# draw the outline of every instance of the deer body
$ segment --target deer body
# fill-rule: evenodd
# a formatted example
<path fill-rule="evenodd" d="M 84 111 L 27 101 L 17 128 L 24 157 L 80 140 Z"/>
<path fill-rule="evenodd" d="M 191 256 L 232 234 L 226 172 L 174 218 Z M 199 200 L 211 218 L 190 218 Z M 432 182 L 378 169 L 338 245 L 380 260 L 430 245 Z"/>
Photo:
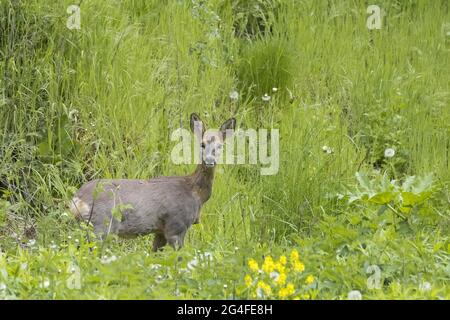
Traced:
<path fill-rule="evenodd" d="M 151 233 L 156 234 L 152 249 L 156 251 L 168 243 L 175 248 L 183 246 L 185 234 L 192 224 L 198 223 L 200 218 L 200 210 L 202 206 L 211 196 L 214 176 L 215 159 L 209 154 L 202 157 L 203 161 L 192 175 L 182 176 L 162 177 L 148 180 L 124 179 L 100 179 L 87 182 L 79 189 L 72 200 L 70 211 L 76 216 L 92 223 L 96 234 L 103 235 L 114 233 L 122 237 L 128 238 Z M 225 128 L 234 127 L 235 119 L 230 119 L 222 127 L 227 124 Z M 191 127 L 195 126 L 192 122 L 200 119 L 194 113 L 191 117 Z M 120 217 L 114 216 L 113 211 L 116 207 L 120 212 Z M 210 146 L 207 150 L 213 150 Z"/>

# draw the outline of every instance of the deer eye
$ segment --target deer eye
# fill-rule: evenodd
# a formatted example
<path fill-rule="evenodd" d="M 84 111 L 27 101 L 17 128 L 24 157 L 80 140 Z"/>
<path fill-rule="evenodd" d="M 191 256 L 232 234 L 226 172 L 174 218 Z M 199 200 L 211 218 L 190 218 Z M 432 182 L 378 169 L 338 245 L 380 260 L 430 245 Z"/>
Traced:
<path fill-rule="evenodd" d="M 205 148 L 205 143 L 203 141 L 201 144 L 201 148 Z"/>

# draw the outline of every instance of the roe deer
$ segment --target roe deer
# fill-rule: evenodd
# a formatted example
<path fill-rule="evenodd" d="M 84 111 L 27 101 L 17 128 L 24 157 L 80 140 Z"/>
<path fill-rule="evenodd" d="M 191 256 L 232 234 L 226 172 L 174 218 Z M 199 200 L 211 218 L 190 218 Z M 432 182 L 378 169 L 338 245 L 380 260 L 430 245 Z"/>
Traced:
<path fill-rule="evenodd" d="M 234 130 L 236 122 L 234 118 L 225 121 L 221 127 L 218 135 L 206 135 L 204 127 L 198 115 L 194 113 L 190 115 L 190 124 L 191 130 L 201 136 L 201 163 L 191 175 L 183 176 L 160 177 L 148 180 L 128 179 L 98 179 L 87 182 L 79 189 L 72 200 L 70 209 L 75 216 L 92 223 L 96 234 L 102 237 L 110 233 L 115 233 L 122 237 L 132 237 L 154 233 L 153 251 L 157 251 L 168 243 L 176 249 L 180 248 L 183 244 L 186 232 L 191 225 L 199 222 L 200 210 L 202 206 L 211 196 L 214 171 L 217 160 L 228 130 Z M 120 212 L 120 218 L 115 214 L 117 207 Z"/>

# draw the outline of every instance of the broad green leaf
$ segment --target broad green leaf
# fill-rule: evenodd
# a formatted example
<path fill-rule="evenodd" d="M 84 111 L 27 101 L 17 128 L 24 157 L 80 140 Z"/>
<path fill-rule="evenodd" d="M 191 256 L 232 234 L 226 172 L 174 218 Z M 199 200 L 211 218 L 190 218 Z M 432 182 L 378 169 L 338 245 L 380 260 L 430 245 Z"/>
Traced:
<path fill-rule="evenodd" d="M 394 196 L 392 192 L 383 192 L 375 195 L 370 198 L 369 201 L 370 202 L 378 204 L 386 204 L 390 202 L 394 199 Z"/>
<path fill-rule="evenodd" d="M 417 194 L 424 192 L 426 190 L 431 188 L 433 180 L 432 176 L 431 174 L 427 176 L 420 179 L 417 185 L 412 188 L 412 192 L 416 193 Z"/>
<path fill-rule="evenodd" d="M 356 179 L 357 179 L 361 187 L 367 191 L 370 191 L 372 188 L 371 182 L 370 181 L 366 174 L 365 174 L 361 172 L 358 172 L 354 175 L 356 175 Z"/>

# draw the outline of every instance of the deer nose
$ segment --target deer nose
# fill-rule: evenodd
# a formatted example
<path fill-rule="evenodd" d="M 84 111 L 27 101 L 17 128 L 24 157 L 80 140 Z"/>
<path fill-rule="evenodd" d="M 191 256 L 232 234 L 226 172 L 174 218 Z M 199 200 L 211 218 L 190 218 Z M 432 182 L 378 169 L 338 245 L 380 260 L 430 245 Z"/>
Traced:
<path fill-rule="evenodd" d="M 205 165 L 209 167 L 214 166 L 216 163 L 216 161 L 214 157 L 209 155 L 208 154 L 205 158 Z"/>

